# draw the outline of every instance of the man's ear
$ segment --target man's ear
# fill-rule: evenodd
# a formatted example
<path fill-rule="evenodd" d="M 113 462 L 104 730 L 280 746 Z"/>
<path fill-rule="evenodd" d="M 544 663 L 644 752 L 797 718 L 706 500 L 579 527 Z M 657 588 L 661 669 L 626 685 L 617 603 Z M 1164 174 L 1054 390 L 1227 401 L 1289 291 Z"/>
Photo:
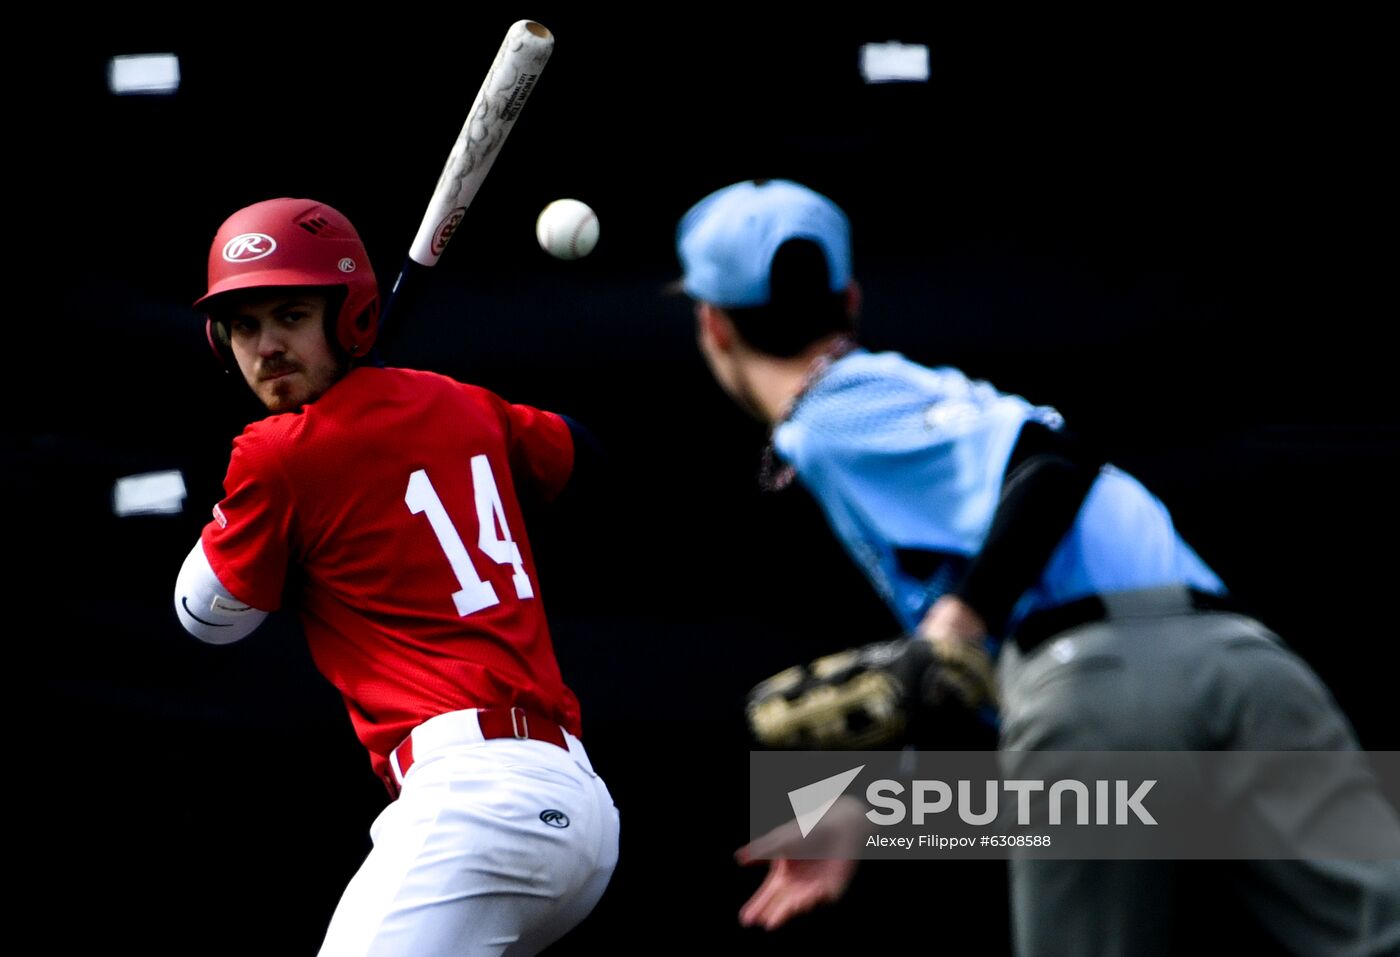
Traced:
<path fill-rule="evenodd" d="M 844 292 L 847 314 L 852 321 L 852 326 L 859 317 L 863 303 L 863 293 L 858 283 L 853 279 Z"/>
<path fill-rule="evenodd" d="M 711 344 L 720 351 L 727 352 L 733 347 L 737 334 L 729 317 L 723 310 L 708 303 L 702 302 L 697 304 L 698 331 L 702 338 L 708 339 Z"/>

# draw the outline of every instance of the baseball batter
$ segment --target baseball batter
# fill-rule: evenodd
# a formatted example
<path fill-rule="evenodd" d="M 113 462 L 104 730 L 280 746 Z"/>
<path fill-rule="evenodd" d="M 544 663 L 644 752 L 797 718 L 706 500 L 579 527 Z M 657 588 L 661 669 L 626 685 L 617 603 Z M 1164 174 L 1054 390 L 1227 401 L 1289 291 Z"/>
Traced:
<path fill-rule="evenodd" d="M 239 210 L 220 227 L 210 250 L 207 293 L 195 304 L 206 312 L 209 341 L 226 365 L 237 370 L 271 415 L 248 426 L 235 441 L 222 499 L 178 575 L 174 601 L 181 623 L 201 640 L 222 644 L 247 636 L 271 611 L 296 608 L 318 669 L 339 689 L 375 771 L 396 797 L 372 825 L 373 849 L 345 892 L 320 950 L 323 955 L 530 954 L 561 936 L 591 911 L 609 881 L 618 856 L 618 812 L 579 740 L 580 706 L 558 671 L 517 491 L 549 500 L 564 489 L 576 461 L 572 422 L 432 373 L 358 364 L 375 341 L 380 292 L 361 240 L 346 216 L 310 199 L 276 199 Z"/>
<path fill-rule="evenodd" d="M 700 349 L 723 390 L 773 429 L 765 480 L 777 487 L 797 477 L 812 491 L 834 530 L 898 619 L 933 645 L 932 656 L 957 676 L 954 691 L 971 707 L 993 699 L 999 684 L 1003 757 L 1034 750 L 1343 750 L 1358 746 L 1346 720 L 1314 673 L 1256 620 L 1230 611 L 1225 585 L 1179 535 L 1165 506 L 1130 475 L 1098 459 L 1065 431 L 1059 413 L 968 378 L 955 368 L 924 368 L 897 354 L 865 352 L 851 338 L 859 295 L 852 276 L 848 218 L 832 201 L 798 184 L 781 180 L 741 182 L 702 199 L 679 222 L 677 245 L 687 293 L 695 300 Z M 1170 867 L 1158 861 L 1012 861 L 1013 938 L 1023 955 L 1161 954 L 1171 949 Z M 1240 876 L 1241 899 L 1279 940 L 1299 955 L 1400 954 L 1400 862 L 1260 861 Z M 773 928 L 806 909 L 839 898 L 854 871 L 850 861 L 777 861 L 741 914 L 742 922 Z M 1326 809 L 1340 814 L 1380 798 L 1339 782 L 1319 781 L 1307 792 L 1271 793 L 1262 783 L 1250 799 L 1305 819 Z M 998 681 L 970 665 L 978 656 L 998 656 Z"/>

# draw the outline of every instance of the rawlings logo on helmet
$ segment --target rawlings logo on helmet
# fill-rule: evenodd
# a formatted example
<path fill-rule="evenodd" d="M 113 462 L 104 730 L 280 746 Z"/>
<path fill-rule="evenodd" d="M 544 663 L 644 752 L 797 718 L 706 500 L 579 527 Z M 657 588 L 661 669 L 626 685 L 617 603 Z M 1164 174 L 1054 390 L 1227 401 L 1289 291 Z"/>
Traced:
<path fill-rule="evenodd" d="M 271 254 L 277 247 L 276 241 L 269 235 L 262 233 L 245 233 L 234 237 L 225 244 L 222 251 L 222 259 L 232 263 L 246 263 L 261 259 Z"/>

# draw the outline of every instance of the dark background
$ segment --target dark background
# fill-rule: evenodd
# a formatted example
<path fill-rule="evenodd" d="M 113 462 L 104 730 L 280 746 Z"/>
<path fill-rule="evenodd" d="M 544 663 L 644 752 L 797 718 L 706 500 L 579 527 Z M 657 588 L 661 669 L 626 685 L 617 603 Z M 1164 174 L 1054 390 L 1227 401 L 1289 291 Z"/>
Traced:
<path fill-rule="evenodd" d="M 1396 421 L 1390 397 L 1392 162 L 1381 142 L 1381 62 L 1366 22 L 1225 18 L 1217 11 L 1091 17 L 940 12 L 793 17 L 709 5 L 629 19 L 568 8 L 280 19 L 86 23 L 83 42 L 56 24 L 20 39 L 33 73 L 11 94 L 33 164 L 9 204 L 25 242 L 11 275 L 38 276 L 41 297 L 15 318 L 20 333 L 3 437 L 16 612 L 15 823 L 35 909 L 60 944 L 130 943 L 149 953 L 313 953 L 341 890 L 368 848 L 367 827 L 385 800 L 333 691 L 313 670 L 294 621 L 279 615 L 239 646 L 209 648 L 183 634 L 169 605 L 174 576 L 219 493 L 230 442 L 249 416 L 236 385 L 215 368 L 190 302 L 201 294 L 209 239 L 232 210 L 275 195 L 309 195 L 338 207 L 359 226 L 384 284 L 390 283 L 458 129 L 507 26 L 528 14 L 556 32 L 557 50 L 392 356 L 397 364 L 440 370 L 589 423 L 610 455 L 607 486 L 593 503 L 537 519 L 531 529 L 562 668 L 583 702 L 586 740 L 623 813 L 622 861 L 604 903 L 560 950 L 791 950 L 888 939 L 1008 947 L 1002 865 L 867 865 L 848 904 L 771 937 L 738 928 L 734 913 L 759 880 L 729 856 L 746 838 L 747 749 L 740 704 L 750 684 L 796 661 L 896 630 L 803 491 L 763 495 L 754 480 L 764 434 L 718 392 L 695 351 L 689 303 L 662 293 L 678 271 L 671 242 L 677 217 L 708 191 L 752 175 L 794 177 L 832 196 L 852 218 L 866 345 L 952 365 L 1062 411 L 1163 497 L 1201 555 L 1320 671 L 1369 748 L 1400 748 L 1390 707 Z M 563 195 L 588 201 L 603 224 L 597 252 L 578 263 L 552 261 L 534 245 L 534 216 Z M 191 493 L 181 516 L 114 519 L 109 498 L 116 477 L 166 467 L 183 470 Z M 178 52 L 184 84 L 172 98 L 109 97 L 104 86 L 107 56 Z M 865 87 L 856 70 L 859 43 L 894 39 L 931 46 L 933 78 L 928 85 Z M 1235 913 L 1202 890 L 1200 906 Z M 1224 866 L 1198 868 L 1205 889 Z"/>

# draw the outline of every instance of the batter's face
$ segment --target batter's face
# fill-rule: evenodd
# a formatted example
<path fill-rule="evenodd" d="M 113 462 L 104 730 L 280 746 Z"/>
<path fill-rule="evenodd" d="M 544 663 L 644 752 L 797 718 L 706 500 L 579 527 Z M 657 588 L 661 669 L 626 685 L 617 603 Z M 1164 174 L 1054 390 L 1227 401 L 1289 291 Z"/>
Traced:
<path fill-rule="evenodd" d="M 325 335 L 326 295 L 311 291 L 284 290 L 243 299 L 227 317 L 231 347 L 240 370 L 251 389 L 269 410 L 276 413 L 293 411 L 315 400 L 340 378 L 345 367 L 331 348 Z"/>

